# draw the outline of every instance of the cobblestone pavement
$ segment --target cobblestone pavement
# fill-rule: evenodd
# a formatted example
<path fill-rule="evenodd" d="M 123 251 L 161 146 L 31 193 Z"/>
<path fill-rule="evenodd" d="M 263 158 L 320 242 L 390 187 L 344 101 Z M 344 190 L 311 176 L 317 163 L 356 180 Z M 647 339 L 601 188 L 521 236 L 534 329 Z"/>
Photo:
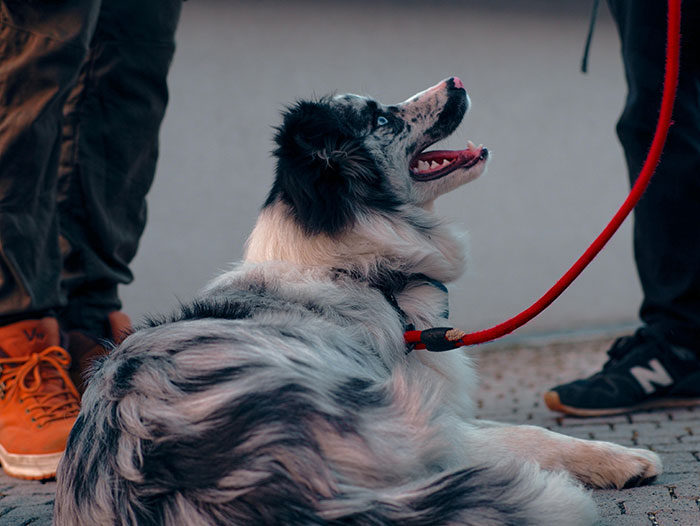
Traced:
<path fill-rule="evenodd" d="M 551 386 L 586 375 L 598 369 L 604 361 L 609 340 L 595 341 L 528 346 L 506 349 L 483 349 L 476 351 L 482 380 L 478 398 L 479 417 L 507 422 L 535 424 L 575 437 L 609 440 L 624 445 L 650 448 L 660 454 L 664 463 L 664 473 L 653 485 L 621 491 L 594 491 L 601 518 L 595 526 L 700 526 L 700 409 L 679 409 L 640 413 L 626 416 L 580 419 L 556 416 L 543 406 L 542 393 Z M 42 483 L 12 479 L 0 473 L 0 526 L 50 526 L 55 482 Z"/>
<path fill-rule="evenodd" d="M 478 399 L 480 418 L 516 423 L 539 425 L 570 436 L 611 441 L 623 445 L 648 448 L 658 453 L 664 464 L 664 473 L 650 486 L 625 490 L 602 490 L 593 492 L 601 517 L 595 526 L 700 526 L 700 408 L 664 410 L 601 418 L 575 418 L 558 416 L 547 409 L 542 400 L 543 393 L 551 387 L 578 378 L 587 376 L 598 370 L 606 358 L 605 352 L 612 340 L 593 341 L 493 350 L 486 349 L 477 351 L 481 381 Z"/>

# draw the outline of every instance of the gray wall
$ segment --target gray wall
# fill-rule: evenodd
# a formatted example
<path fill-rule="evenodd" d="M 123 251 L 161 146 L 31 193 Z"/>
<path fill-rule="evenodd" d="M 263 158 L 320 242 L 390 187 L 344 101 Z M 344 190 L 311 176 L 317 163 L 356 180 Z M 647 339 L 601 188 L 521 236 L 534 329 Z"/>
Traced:
<path fill-rule="evenodd" d="M 241 256 L 244 242 L 272 180 L 271 138 L 282 107 L 298 98 L 335 92 L 365 93 L 386 102 L 398 102 L 450 75 L 462 77 L 472 100 L 472 111 L 447 147 L 462 148 L 468 138 L 489 147 L 493 154 L 489 170 L 481 179 L 438 201 L 438 208 L 471 233 L 471 266 L 468 275 L 451 287 L 452 318 L 455 326 L 476 330 L 501 321 L 533 302 L 565 271 L 602 228 L 627 193 L 626 171 L 614 129 L 625 95 L 618 40 L 607 10 L 601 9 L 587 76 L 578 71 L 588 20 L 589 2 L 571 1 L 325 1 L 251 2 L 192 0 L 186 3 L 178 36 L 178 49 L 170 76 L 171 100 L 161 137 L 161 155 L 156 181 L 150 195 L 150 220 L 134 265 L 135 283 L 122 289 L 126 310 L 137 320 L 145 313 L 166 311 L 192 295 L 209 279 Z M 640 293 L 631 253 L 630 221 L 572 288 L 544 314 L 515 335 L 606 328 L 634 322 Z"/>

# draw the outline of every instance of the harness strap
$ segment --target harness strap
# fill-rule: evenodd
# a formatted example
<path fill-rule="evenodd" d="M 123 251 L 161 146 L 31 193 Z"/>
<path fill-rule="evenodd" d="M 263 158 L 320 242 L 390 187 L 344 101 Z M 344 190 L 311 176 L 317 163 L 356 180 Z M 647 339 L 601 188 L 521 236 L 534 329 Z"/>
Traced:
<path fill-rule="evenodd" d="M 409 316 L 400 306 L 395 295 L 404 290 L 410 282 L 424 282 L 447 294 L 449 289 L 441 282 L 422 273 L 416 273 L 407 275 L 397 272 L 387 272 L 383 279 L 369 279 L 351 270 L 334 267 L 333 271 L 337 277 L 342 275 L 358 281 L 363 281 L 383 294 L 385 299 L 397 313 L 403 326 L 404 333 L 418 333 L 422 331 L 416 331 L 415 326 L 410 320 Z M 431 341 L 430 350 L 450 350 L 446 347 L 441 348 L 439 332 L 443 329 L 443 333 L 451 331 L 450 335 L 458 334 L 465 335 L 460 331 L 451 328 L 439 329 L 433 328 L 423 332 L 426 338 Z M 407 354 L 413 350 L 413 345 L 407 343 Z M 450 349 L 456 347 L 450 343 Z"/>

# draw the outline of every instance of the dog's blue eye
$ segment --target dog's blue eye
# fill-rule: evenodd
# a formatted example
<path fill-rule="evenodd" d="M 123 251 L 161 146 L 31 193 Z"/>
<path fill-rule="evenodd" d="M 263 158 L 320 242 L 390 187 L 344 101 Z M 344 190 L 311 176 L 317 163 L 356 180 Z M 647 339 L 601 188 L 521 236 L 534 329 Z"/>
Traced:
<path fill-rule="evenodd" d="M 388 123 L 388 119 L 382 116 L 379 116 L 377 119 L 377 126 L 382 126 L 387 124 Z"/>

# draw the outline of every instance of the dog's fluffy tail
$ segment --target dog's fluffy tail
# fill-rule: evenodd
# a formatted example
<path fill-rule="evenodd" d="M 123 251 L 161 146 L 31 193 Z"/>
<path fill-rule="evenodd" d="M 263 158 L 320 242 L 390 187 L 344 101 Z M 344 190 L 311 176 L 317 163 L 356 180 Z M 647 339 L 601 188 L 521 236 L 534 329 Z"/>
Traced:
<path fill-rule="evenodd" d="M 544 472 L 534 463 L 522 465 L 513 463 L 443 472 L 432 477 L 396 487 L 366 488 L 338 483 L 330 494 L 322 495 L 310 488 L 314 484 L 307 479 L 306 484 L 283 469 L 240 492 L 218 487 L 207 491 L 174 491 L 162 495 L 146 484 L 126 480 L 116 474 L 119 470 L 111 461 L 105 449 L 78 457 L 74 447 L 62 464 L 54 520 L 55 526 L 90 526 L 97 524 L 120 526 L 211 526 L 225 524 L 233 526 L 539 526 L 590 526 L 596 519 L 595 506 L 589 494 L 563 473 Z M 245 480 L 229 482 L 243 486 Z M 257 476 L 251 471 L 248 478 Z"/>
<path fill-rule="evenodd" d="M 183 495 L 174 496 L 157 522 L 127 520 L 134 510 L 120 509 L 108 524 L 123 525 L 213 526 L 223 524 L 234 526 L 505 526 L 591 526 L 597 517 L 594 503 L 589 494 L 578 487 L 564 474 L 542 472 L 536 465 L 513 466 L 455 471 L 440 475 L 422 484 L 379 490 L 344 487 L 336 497 L 313 502 L 294 495 L 268 494 L 259 506 L 249 507 L 250 503 L 227 502 L 214 513 L 205 504 L 198 506 Z M 58 514 L 56 525 L 94 524 L 80 515 L 69 516 Z M 125 500 L 120 505 L 129 505 Z"/>
<path fill-rule="evenodd" d="M 426 483 L 377 492 L 347 490 L 342 497 L 321 503 L 320 515 L 332 526 L 503 526 L 508 525 L 529 526 L 592 525 L 597 516 L 596 507 L 590 495 L 575 484 L 566 474 L 544 472 L 536 464 L 522 465 L 511 464 L 493 467 L 454 471 L 436 477 Z"/>

